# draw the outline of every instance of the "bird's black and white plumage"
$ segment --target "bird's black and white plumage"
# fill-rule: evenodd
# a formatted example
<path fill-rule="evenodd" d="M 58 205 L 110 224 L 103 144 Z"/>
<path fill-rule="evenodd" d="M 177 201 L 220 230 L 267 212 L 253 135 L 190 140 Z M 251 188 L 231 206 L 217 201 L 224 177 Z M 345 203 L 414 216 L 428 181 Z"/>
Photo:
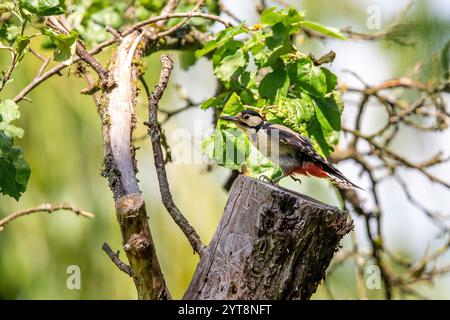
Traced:
<path fill-rule="evenodd" d="M 224 116 L 220 119 L 234 122 L 237 126 L 245 132 L 251 142 L 261 153 L 272 161 L 280 166 L 283 172 L 283 176 L 277 179 L 277 181 L 284 177 L 295 173 L 322 178 L 328 178 L 339 188 L 343 189 L 360 188 L 346 178 L 337 168 L 326 159 L 317 153 L 314 148 L 309 139 L 285 126 L 278 124 L 274 124 L 266 121 L 256 112 L 252 110 L 246 110 L 239 113 L 236 117 Z"/>

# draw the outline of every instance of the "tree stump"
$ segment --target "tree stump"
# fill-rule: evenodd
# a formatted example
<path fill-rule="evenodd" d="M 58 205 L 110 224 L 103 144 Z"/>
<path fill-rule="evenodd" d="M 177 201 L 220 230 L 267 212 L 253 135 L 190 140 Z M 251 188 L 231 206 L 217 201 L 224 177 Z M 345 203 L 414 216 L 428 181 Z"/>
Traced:
<path fill-rule="evenodd" d="M 309 299 L 325 276 L 325 272 L 343 236 L 351 230 L 353 225 L 348 213 L 301 194 L 241 175 L 234 183 L 222 217 L 211 242 L 200 261 L 186 293 L 183 299 Z"/>

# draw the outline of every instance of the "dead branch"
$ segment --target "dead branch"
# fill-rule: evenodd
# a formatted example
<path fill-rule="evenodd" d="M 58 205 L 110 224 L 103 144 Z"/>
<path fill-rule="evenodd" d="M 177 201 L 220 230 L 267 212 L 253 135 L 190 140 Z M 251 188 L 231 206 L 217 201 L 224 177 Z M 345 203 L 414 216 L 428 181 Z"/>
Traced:
<path fill-rule="evenodd" d="M 161 146 L 161 137 L 157 118 L 158 104 L 166 88 L 173 66 L 173 62 L 170 56 L 164 54 L 160 59 L 162 64 L 162 68 L 159 81 L 155 89 L 154 93 L 149 95 L 149 119 L 146 124 L 149 128 L 148 132 L 151 138 L 154 156 L 155 166 L 157 172 L 162 201 L 168 212 L 183 232 L 187 238 L 195 252 L 199 253 L 201 255 L 205 247 L 201 241 L 199 236 L 183 215 L 174 202 L 171 194 L 166 172 L 164 159 Z"/>
<path fill-rule="evenodd" d="M 132 270 L 131 267 L 126 264 L 120 260 L 119 255 L 119 251 L 116 253 L 113 252 L 109 245 L 105 242 L 102 246 L 102 248 L 105 252 L 110 258 L 111 260 L 118 268 L 120 270 L 127 274 L 128 276 L 133 277 L 134 275 Z"/>
<path fill-rule="evenodd" d="M 103 175 L 108 179 L 116 204 L 116 211 L 117 219 L 121 229 L 123 245 L 131 268 L 139 299 L 166 299 L 170 297 L 156 254 L 148 223 L 148 218 L 144 201 L 140 192 L 136 176 L 136 162 L 134 158 L 134 147 L 131 141 L 132 134 L 135 124 L 135 110 L 138 76 L 138 71 L 132 60 L 142 58 L 143 50 L 137 45 L 143 40 L 142 33 L 136 32 L 123 37 L 115 53 L 112 58 L 108 72 L 116 85 L 103 96 L 102 105 L 99 109 L 102 121 L 105 155 Z"/>
<path fill-rule="evenodd" d="M 78 215 L 88 218 L 93 218 L 94 214 L 80 209 L 71 204 L 66 203 L 60 204 L 53 204 L 45 203 L 35 207 L 29 208 L 17 211 L 8 215 L 4 218 L 0 220 L 0 233 L 7 224 L 16 219 L 23 216 L 39 212 L 43 212 L 52 213 L 56 211 L 64 210 L 66 211 L 70 211 Z"/>

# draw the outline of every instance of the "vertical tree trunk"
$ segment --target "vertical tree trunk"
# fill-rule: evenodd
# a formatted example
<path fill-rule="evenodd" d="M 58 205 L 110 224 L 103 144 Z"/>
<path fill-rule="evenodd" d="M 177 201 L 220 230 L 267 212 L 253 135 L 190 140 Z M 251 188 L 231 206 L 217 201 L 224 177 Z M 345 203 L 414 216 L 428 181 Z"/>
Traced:
<path fill-rule="evenodd" d="M 351 230 L 353 225 L 346 212 L 341 212 L 338 208 L 326 205 L 303 195 L 240 175 L 233 186 L 220 223 L 211 242 L 198 265 L 194 276 L 184 297 L 186 299 L 309 299 L 316 290 L 319 283 L 324 278 L 326 269 L 339 245 L 341 238 Z"/>
<path fill-rule="evenodd" d="M 120 43 L 115 53 L 112 57 L 109 69 L 109 75 L 114 84 L 113 88 L 103 93 L 104 97 L 99 111 L 102 119 L 105 156 L 103 175 L 108 178 L 109 184 L 115 198 L 117 219 L 120 226 L 124 248 L 131 268 L 139 299 L 166 299 L 170 297 L 156 254 L 148 223 L 148 218 L 143 198 L 140 192 L 136 176 L 136 168 L 134 154 L 134 147 L 131 142 L 133 130 L 135 126 L 135 112 L 138 71 L 132 60 L 141 58 L 143 52 L 141 40 L 142 34 L 136 31 L 122 38 Z"/>

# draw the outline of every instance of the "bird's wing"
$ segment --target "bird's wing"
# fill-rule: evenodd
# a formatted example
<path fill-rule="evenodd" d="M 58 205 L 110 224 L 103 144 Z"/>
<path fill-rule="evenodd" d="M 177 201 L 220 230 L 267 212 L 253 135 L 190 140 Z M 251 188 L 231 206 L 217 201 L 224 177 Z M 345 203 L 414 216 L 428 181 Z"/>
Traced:
<path fill-rule="evenodd" d="M 294 152 L 298 155 L 307 158 L 311 158 L 306 160 L 324 162 L 328 163 L 328 161 L 317 153 L 314 148 L 311 142 L 308 138 L 303 136 L 289 128 L 285 126 L 277 124 L 270 124 L 266 126 L 268 131 L 268 135 L 272 136 L 277 133 L 279 140 L 282 145 L 288 147 L 292 148 Z"/>
<path fill-rule="evenodd" d="M 329 176 L 334 183 L 343 188 L 355 187 L 361 189 L 361 188 L 353 183 L 344 176 L 341 171 L 319 154 L 314 148 L 310 140 L 289 128 L 283 125 L 266 123 L 264 126 L 270 136 L 277 134 L 281 145 L 292 150 L 296 157 L 303 161 L 310 161 L 320 165 Z"/>

